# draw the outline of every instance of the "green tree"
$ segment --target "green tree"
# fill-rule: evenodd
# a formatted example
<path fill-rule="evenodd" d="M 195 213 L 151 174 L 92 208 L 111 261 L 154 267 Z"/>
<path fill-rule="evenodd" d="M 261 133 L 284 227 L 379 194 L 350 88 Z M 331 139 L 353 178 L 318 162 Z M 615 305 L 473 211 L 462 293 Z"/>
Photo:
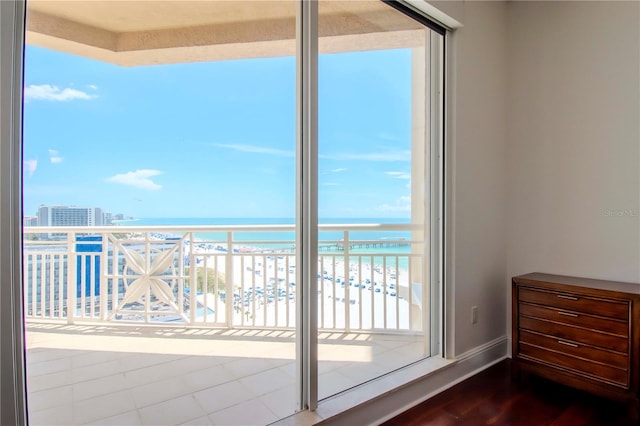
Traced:
<path fill-rule="evenodd" d="M 205 278 L 206 280 L 207 288 L 207 292 L 216 294 L 216 288 L 218 292 L 225 292 L 226 288 L 225 274 L 215 269 L 200 267 L 195 267 L 196 274 L 197 292 L 204 292 Z M 185 275 L 190 277 L 191 272 L 188 266 L 185 270 Z"/>

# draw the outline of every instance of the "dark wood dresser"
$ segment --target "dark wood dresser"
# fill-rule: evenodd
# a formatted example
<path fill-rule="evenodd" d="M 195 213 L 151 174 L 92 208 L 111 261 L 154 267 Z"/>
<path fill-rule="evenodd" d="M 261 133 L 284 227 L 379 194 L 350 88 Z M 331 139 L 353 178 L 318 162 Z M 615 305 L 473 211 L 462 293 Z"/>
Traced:
<path fill-rule="evenodd" d="M 513 323 L 512 334 L 514 375 L 519 376 L 521 372 L 528 372 L 603 396 L 628 402 L 631 414 L 637 418 L 638 410 L 640 355 L 640 285 L 634 284 L 537 273 L 533 273 L 512 278 Z"/>

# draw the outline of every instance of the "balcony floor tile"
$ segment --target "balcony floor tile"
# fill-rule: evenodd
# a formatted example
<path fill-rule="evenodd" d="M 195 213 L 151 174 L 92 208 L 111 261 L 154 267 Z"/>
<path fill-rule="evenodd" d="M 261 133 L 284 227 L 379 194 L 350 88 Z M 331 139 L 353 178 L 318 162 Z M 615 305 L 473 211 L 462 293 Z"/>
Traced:
<path fill-rule="evenodd" d="M 71 403 L 68 404 L 60 405 L 47 409 L 36 410 L 31 408 L 29 411 L 29 424 L 32 426 L 66 426 L 74 424 L 73 415 L 73 407 Z"/>
<path fill-rule="evenodd" d="M 117 424 L 121 425 L 194 424 L 262 424 L 294 414 L 296 407 L 296 392 L 295 333 L 289 331 L 200 329 L 145 327 L 27 324 L 28 378 L 30 419 L 33 425 L 48 425 Z M 324 398 L 374 378 L 421 357 L 422 344 L 419 336 L 322 332 L 319 338 L 319 395 Z"/>
<path fill-rule="evenodd" d="M 256 425 L 272 423 L 278 419 L 275 414 L 270 411 L 259 399 L 253 399 L 214 413 L 209 416 L 212 425 L 225 425 L 230 426 L 239 425 Z"/>
<path fill-rule="evenodd" d="M 89 423 L 86 425 L 105 426 L 121 426 L 125 425 L 130 426 L 142 426 L 143 424 L 138 411 L 134 410 L 115 416 Z"/>
<path fill-rule="evenodd" d="M 195 393 L 194 396 L 204 411 L 209 414 L 238 404 L 252 398 L 252 394 L 244 385 L 237 381 L 232 381 L 227 383 L 217 386 Z"/>
<path fill-rule="evenodd" d="M 287 387 L 293 387 L 295 384 L 295 379 L 285 373 L 278 368 L 271 368 L 271 369 L 249 376 L 243 378 L 239 380 L 245 387 L 247 387 L 254 396 L 259 396 Z"/>
<path fill-rule="evenodd" d="M 176 425 L 197 418 L 202 417 L 205 413 L 196 401 L 192 395 L 186 395 L 154 405 L 143 408 L 139 410 L 144 425 Z"/>
<path fill-rule="evenodd" d="M 145 385 L 137 386 L 131 390 L 135 403 L 138 408 L 141 408 L 156 404 L 190 394 L 190 391 L 184 379 L 179 375 Z"/>
<path fill-rule="evenodd" d="M 204 367 L 200 370 L 191 372 L 183 376 L 186 384 L 188 386 L 192 393 L 235 380 L 237 378 L 227 369 L 221 365 L 215 365 L 208 368 Z"/>
<path fill-rule="evenodd" d="M 31 404 L 39 410 L 46 409 L 61 405 L 71 404 L 73 401 L 73 387 L 69 385 L 60 387 L 36 392 L 29 393 L 29 403 Z"/>
<path fill-rule="evenodd" d="M 75 383 L 73 386 L 73 395 L 74 401 L 80 401 L 125 390 L 129 388 L 127 381 L 122 373 L 118 373 L 111 375 L 92 380 Z"/>
<path fill-rule="evenodd" d="M 295 412 L 297 408 L 296 396 L 296 390 L 292 385 L 266 394 L 260 397 L 259 400 L 276 415 L 277 418 L 283 418 L 288 416 Z"/>
<path fill-rule="evenodd" d="M 95 398 L 74 402 L 73 407 L 74 424 L 83 424 L 93 422 L 131 411 L 135 409 L 132 396 L 130 392 L 125 390 L 106 395 L 103 395 Z"/>

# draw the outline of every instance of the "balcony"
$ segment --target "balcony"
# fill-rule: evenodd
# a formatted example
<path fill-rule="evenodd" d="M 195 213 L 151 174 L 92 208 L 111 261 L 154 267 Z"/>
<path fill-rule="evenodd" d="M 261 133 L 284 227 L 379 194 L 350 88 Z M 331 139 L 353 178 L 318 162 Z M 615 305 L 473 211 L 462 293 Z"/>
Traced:
<path fill-rule="evenodd" d="M 24 234 L 24 310 L 26 319 L 30 424 L 265 424 L 294 413 L 296 406 L 296 376 L 295 345 L 296 303 L 301 287 L 297 275 L 293 225 L 261 226 L 147 227 L 66 227 L 26 228 Z M 318 294 L 319 398 L 325 398 L 428 356 L 428 313 L 423 310 L 422 294 L 429 294 L 425 264 L 423 228 L 415 225 L 321 225 L 319 230 L 317 290 Z M 362 237 L 386 234 L 397 237 L 367 239 Z"/>

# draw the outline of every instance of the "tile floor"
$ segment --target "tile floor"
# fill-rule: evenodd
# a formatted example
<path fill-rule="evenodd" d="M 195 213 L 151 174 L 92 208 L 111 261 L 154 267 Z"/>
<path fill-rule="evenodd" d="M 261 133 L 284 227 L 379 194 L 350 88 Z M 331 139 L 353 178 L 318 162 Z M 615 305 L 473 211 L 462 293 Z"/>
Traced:
<path fill-rule="evenodd" d="M 27 323 L 27 375 L 29 418 L 31 425 L 252 425 L 267 424 L 295 413 L 295 334 L 291 331 L 191 329 L 68 325 Z M 319 338 L 319 396 L 324 398 L 423 358 L 422 337 L 373 334 L 320 333 Z"/>

